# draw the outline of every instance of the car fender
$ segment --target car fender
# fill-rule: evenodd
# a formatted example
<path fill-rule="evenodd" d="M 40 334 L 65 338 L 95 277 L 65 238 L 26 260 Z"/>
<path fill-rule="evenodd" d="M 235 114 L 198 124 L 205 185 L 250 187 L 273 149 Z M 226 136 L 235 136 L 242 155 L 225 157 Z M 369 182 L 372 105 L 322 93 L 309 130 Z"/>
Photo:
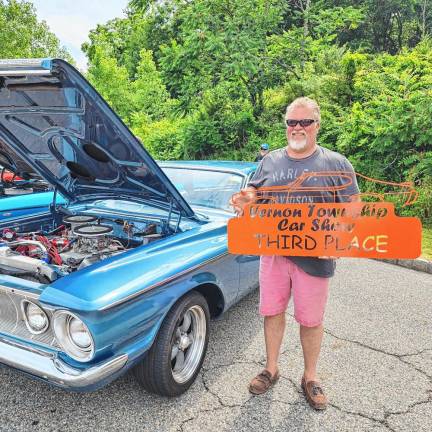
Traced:
<path fill-rule="evenodd" d="M 118 304 L 128 301 L 183 275 L 207 266 L 227 253 L 226 225 L 209 227 L 208 224 L 194 228 L 189 231 L 163 239 L 145 246 L 141 246 L 103 260 L 83 269 L 70 274 L 53 282 L 45 288 L 40 298 L 42 302 L 58 307 L 70 308 L 78 311 L 87 312 L 110 309 Z M 219 281 L 218 284 L 224 292 L 234 283 L 238 289 L 238 278 L 225 275 L 227 269 L 216 269 L 216 277 Z"/>
<path fill-rule="evenodd" d="M 213 227 L 203 226 L 178 235 L 172 239 L 162 240 L 146 246 L 137 248 L 98 263 L 69 275 L 45 287 L 39 299 L 43 304 L 53 308 L 71 310 L 82 318 L 93 334 L 95 341 L 97 357 L 113 354 L 126 344 L 138 344 L 131 350 L 141 354 L 149 348 L 166 314 L 177 300 L 190 290 L 207 286 L 219 289 L 223 297 L 221 310 L 228 308 L 236 300 L 239 283 L 239 265 L 233 255 L 228 254 L 226 239 L 226 226 Z"/>
<path fill-rule="evenodd" d="M 217 300 L 222 301 L 221 312 L 225 307 L 223 293 L 217 285 L 217 278 L 212 271 L 200 271 L 185 276 L 172 282 L 154 289 L 133 300 L 116 306 L 109 310 L 103 311 L 82 312 L 78 315 L 84 321 L 91 332 L 95 343 L 95 356 L 90 364 L 99 362 L 101 360 L 123 353 L 128 355 L 128 366 L 141 359 L 152 345 L 163 321 L 168 313 L 178 300 L 192 290 L 196 290 L 202 293 L 209 290 L 219 290 L 222 297 Z M 60 355 L 64 360 L 77 367 L 83 367 L 65 355 Z M 226 266 L 226 261 L 231 259 L 227 254 L 219 264 L 215 263 L 214 265 Z M 210 309 L 215 305 L 208 304 Z"/>

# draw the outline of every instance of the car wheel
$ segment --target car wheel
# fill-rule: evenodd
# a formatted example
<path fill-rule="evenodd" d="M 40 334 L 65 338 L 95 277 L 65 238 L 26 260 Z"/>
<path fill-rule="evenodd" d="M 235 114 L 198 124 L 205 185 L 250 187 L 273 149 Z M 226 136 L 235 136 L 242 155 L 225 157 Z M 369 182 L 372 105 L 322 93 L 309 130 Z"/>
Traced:
<path fill-rule="evenodd" d="M 144 360 L 135 367 L 134 373 L 139 382 L 150 392 L 165 396 L 177 396 L 186 391 L 194 381 L 201 367 L 206 353 L 208 342 L 209 308 L 205 298 L 197 292 L 192 291 L 180 299 L 172 308 L 167 315 L 152 346 Z"/>

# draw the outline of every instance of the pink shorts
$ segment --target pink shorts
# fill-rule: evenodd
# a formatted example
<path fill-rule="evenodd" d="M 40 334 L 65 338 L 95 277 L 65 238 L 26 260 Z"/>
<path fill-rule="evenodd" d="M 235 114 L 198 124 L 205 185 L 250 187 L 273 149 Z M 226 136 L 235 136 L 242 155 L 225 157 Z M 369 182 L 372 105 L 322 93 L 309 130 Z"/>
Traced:
<path fill-rule="evenodd" d="M 292 290 L 294 299 L 294 317 L 299 324 L 309 327 L 314 327 L 322 324 L 328 295 L 329 278 L 317 277 L 308 274 L 286 257 L 282 256 L 261 256 L 260 261 L 259 279 L 260 285 L 260 314 L 264 316 L 272 316 L 284 312 L 287 308 Z"/>

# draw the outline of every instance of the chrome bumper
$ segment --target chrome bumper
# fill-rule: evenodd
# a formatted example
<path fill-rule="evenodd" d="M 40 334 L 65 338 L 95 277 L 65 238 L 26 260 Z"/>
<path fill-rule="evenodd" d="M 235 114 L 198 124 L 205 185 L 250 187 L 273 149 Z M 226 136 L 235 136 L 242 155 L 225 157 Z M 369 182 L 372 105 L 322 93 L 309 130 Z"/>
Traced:
<path fill-rule="evenodd" d="M 102 381 L 106 380 L 125 366 L 128 358 L 126 353 L 99 365 L 91 367 L 85 370 L 81 370 L 73 368 L 62 361 L 56 355 L 12 341 L 0 336 L 0 363 L 7 365 L 42 379 L 61 387 L 73 390 L 83 390 L 94 386 Z"/>

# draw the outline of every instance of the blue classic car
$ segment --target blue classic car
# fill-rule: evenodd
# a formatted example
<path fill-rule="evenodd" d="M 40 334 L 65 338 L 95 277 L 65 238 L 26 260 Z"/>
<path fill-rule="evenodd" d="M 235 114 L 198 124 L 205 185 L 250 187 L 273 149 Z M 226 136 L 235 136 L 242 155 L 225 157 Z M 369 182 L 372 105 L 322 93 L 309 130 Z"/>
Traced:
<path fill-rule="evenodd" d="M 136 378 L 148 391 L 168 396 L 180 395 L 191 385 L 199 372 L 207 349 L 209 319 L 218 316 L 257 286 L 258 257 L 229 255 L 227 248 L 227 220 L 233 216 L 228 206 L 229 197 L 245 185 L 257 164 L 236 162 L 165 162 L 158 165 L 94 89 L 73 67 L 61 60 L 11 60 L 0 62 L 0 147 L 26 164 L 53 188 L 53 192 L 4 199 L 0 201 L 15 200 L 16 208 L 27 209 L 26 214 L 16 214 L 0 223 L 0 362 L 55 385 L 72 390 L 91 390 L 101 387 L 132 368 Z"/>

